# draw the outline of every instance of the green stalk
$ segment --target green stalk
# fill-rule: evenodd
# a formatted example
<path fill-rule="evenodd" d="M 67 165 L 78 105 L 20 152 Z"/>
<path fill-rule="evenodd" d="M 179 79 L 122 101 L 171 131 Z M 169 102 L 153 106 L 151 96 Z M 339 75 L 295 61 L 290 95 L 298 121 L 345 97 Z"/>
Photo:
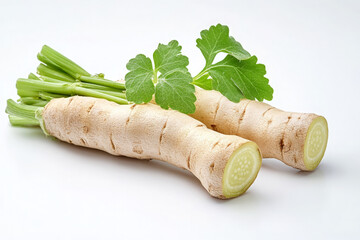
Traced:
<path fill-rule="evenodd" d="M 77 78 L 81 76 L 91 76 L 90 74 L 74 62 L 61 54 L 55 50 L 46 45 L 44 45 L 40 53 L 43 56 L 48 59 L 52 62 L 57 66 L 70 75 L 75 78 Z"/>
<path fill-rule="evenodd" d="M 112 91 L 121 92 L 117 89 L 113 88 L 101 85 L 100 85 L 89 83 L 78 82 L 79 86 L 90 89 L 97 90 Z"/>
<path fill-rule="evenodd" d="M 39 92 L 38 94 L 39 98 L 43 99 L 44 100 L 49 101 L 53 99 L 54 98 L 58 98 L 69 97 L 69 95 L 56 94 L 52 93 L 43 92 Z"/>
<path fill-rule="evenodd" d="M 29 91 L 38 92 L 42 91 L 47 92 L 56 93 L 58 94 L 71 95 L 71 84 L 63 83 L 57 83 L 41 81 L 36 81 L 28 79 L 23 79 L 21 78 L 17 80 L 16 85 L 17 89 L 21 89 Z"/>
<path fill-rule="evenodd" d="M 30 125 L 41 126 L 45 134 L 47 134 L 42 122 L 41 113 L 42 109 L 51 99 L 56 98 L 67 97 L 75 95 L 86 96 L 105 99 L 111 101 L 121 104 L 128 104 L 125 93 L 125 84 L 105 79 L 103 74 L 91 76 L 88 72 L 72 61 L 56 51 L 45 45 L 38 55 L 38 59 L 42 62 L 37 69 L 40 78 L 30 72 L 29 79 L 19 78 L 16 83 L 18 93 L 21 103 L 16 103 L 12 100 L 8 100 L 8 103 L 6 111 L 9 115 L 10 124 L 17 126 L 28 126 Z"/>
<path fill-rule="evenodd" d="M 28 79 L 39 80 L 40 80 L 35 74 L 31 73 L 28 75 Z"/>
<path fill-rule="evenodd" d="M 40 79 L 46 82 L 57 83 L 71 83 L 67 81 L 61 81 L 63 80 L 56 79 L 49 77 L 44 76 L 40 76 Z"/>
<path fill-rule="evenodd" d="M 20 104 L 10 99 L 7 102 L 7 106 L 6 111 L 9 115 L 9 121 L 14 126 L 40 126 L 47 135 L 41 115 L 43 108 L 51 99 L 56 98 L 68 97 L 75 95 L 86 96 L 105 99 L 111 101 L 121 104 L 128 104 L 125 93 L 125 84 L 105 79 L 103 74 L 100 74 L 92 76 L 86 71 L 78 65 L 58 52 L 48 46 L 44 45 L 41 51 L 37 56 L 42 63 L 38 66 L 37 71 L 41 78 L 32 73 L 28 74 L 28 79 L 20 78 L 16 81 L 17 92 L 20 97 Z"/>
<path fill-rule="evenodd" d="M 22 104 L 23 103 L 17 103 L 11 99 L 8 99 L 7 102 L 7 106 L 5 111 L 7 114 L 16 116 L 22 118 L 34 120 L 37 120 L 35 116 L 36 116 L 36 112 L 40 107 Z"/>
<path fill-rule="evenodd" d="M 61 72 L 56 69 L 53 68 L 48 66 L 41 63 L 38 67 L 37 69 L 37 73 L 42 76 L 48 77 L 68 82 L 74 82 L 75 80 L 74 78 L 67 74 L 61 71 Z"/>
<path fill-rule="evenodd" d="M 90 83 L 96 84 L 113 88 L 123 90 L 125 89 L 125 85 L 122 83 L 110 80 L 97 77 L 81 76 L 79 79 L 80 81 Z"/>
<path fill-rule="evenodd" d="M 49 59 L 40 53 L 38 53 L 37 56 L 38 60 L 43 63 L 52 68 L 60 72 L 64 72 L 61 68 Z"/>
<path fill-rule="evenodd" d="M 99 91 L 96 91 L 84 88 L 79 87 L 74 89 L 77 95 L 90 96 L 90 97 L 101 98 L 118 103 L 119 104 L 129 104 L 129 102 L 128 101 L 124 99 L 119 97 L 113 96 L 103 93 Z"/>
<path fill-rule="evenodd" d="M 18 96 L 23 97 L 37 97 L 39 94 L 39 92 L 27 90 L 28 89 L 19 89 L 18 87 L 17 92 Z"/>
<path fill-rule="evenodd" d="M 56 94 L 44 92 L 33 91 L 21 88 L 18 88 L 17 93 L 21 98 L 28 97 L 37 97 L 48 101 L 54 98 L 68 97 L 67 96 L 67 95 Z"/>
<path fill-rule="evenodd" d="M 56 83 L 40 81 L 36 81 L 28 79 L 23 79 L 21 78 L 17 80 L 16 85 L 18 89 L 22 89 L 32 91 L 36 91 L 40 92 L 44 91 L 57 94 L 70 95 L 78 95 L 94 97 L 99 98 L 103 98 L 121 104 L 129 104 L 125 99 L 109 95 L 98 91 L 99 90 L 94 90 L 82 87 L 81 88 L 81 83 L 76 82 L 71 84 L 69 83 Z"/>
<path fill-rule="evenodd" d="M 109 95 L 121 98 L 126 99 L 126 94 L 123 92 L 114 91 L 98 90 L 99 92 Z"/>
<path fill-rule="evenodd" d="M 8 115 L 10 124 L 13 126 L 29 127 L 34 126 L 40 126 L 39 121 L 37 120 L 25 118 L 18 117 L 13 115 Z"/>
<path fill-rule="evenodd" d="M 48 102 L 49 101 L 42 100 L 38 98 L 34 97 L 22 97 L 24 98 L 20 98 L 21 103 L 28 105 L 39 106 L 44 107 Z"/>
<path fill-rule="evenodd" d="M 156 70 L 154 70 L 153 73 L 153 80 L 152 80 L 155 85 L 158 81 L 158 76 L 157 75 L 158 71 Z"/>
<path fill-rule="evenodd" d="M 193 81 L 195 81 L 202 77 L 202 76 L 208 72 L 208 70 L 206 66 L 202 71 L 197 74 L 193 79 Z"/>
<path fill-rule="evenodd" d="M 90 83 L 85 83 L 77 81 L 78 82 L 76 82 L 79 87 L 81 87 L 96 90 L 101 90 L 105 91 L 114 92 L 118 91 L 117 89 L 101 85 L 98 85 Z M 41 75 L 40 79 L 46 82 L 54 83 L 58 83 L 62 84 L 64 83 L 68 83 L 70 82 L 65 82 L 59 79 L 55 79 L 50 77 L 42 76 Z"/>
<path fill-rule="evenodd" d="M 73 85 L 72 84 L 69 90 L 69 85 L 59 87 L 58 85 L 46 85 L 51 90 L 46 90 L 40 87 L 41 83 L 34 87 L 39 91 L 44 91 L 64 95 L 74 95 L 76 94 L 97 97 L 96 96 L 123 104 L 129 103 L 125 100 L 126 96 L 124 92 L 118 90 L 125 90 L 125 85 L 122 83 L 104 79 L 104 74 L 99 74 L 92 76 L 82 68 L 71 60 L 48 46 L 44 45 L 41 51 L 38 55 L 39 60 L 42 61 L 48 65 L 40 64 L 38 68 L 38 72 L 43 80 L 46 82 L 59 84 L 75 80 L 74 78 L 80 81 Z M 24 89 L 29 90 L 35 88 L 30 88 L 30 86 L 20 80 L 18 89 Z M 73 92 L 77 90 L 77 93 Z"/>

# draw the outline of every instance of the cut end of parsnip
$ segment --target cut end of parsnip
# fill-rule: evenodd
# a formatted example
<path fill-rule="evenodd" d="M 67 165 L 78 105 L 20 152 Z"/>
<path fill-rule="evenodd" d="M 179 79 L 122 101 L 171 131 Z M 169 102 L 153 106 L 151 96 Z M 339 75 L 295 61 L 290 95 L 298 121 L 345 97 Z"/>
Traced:
<path fill-rule="evenodd" d="M 307 170 L 311 171 L 315 169 L 319 164 L 323 157 L 326 149 L 328 138 L 328 125 L 326 119 L 323 117 L 318 117 L 313 120 L 308 130 L 304 146 L 304 163 Z"/>
<path fill-rule="evenodd" d="M 223 186 L 223 195 L 227 198 L 231 198 L 236 197 L 240 195 L 246 191 L 251 185 L 254 181 L 261 167 L 262 159 L 258 146 L 252 142 L 248 142 L 237 149 L 233 153 L 229 159 L 226 165 L 224 172 L 222 184 Z"/>

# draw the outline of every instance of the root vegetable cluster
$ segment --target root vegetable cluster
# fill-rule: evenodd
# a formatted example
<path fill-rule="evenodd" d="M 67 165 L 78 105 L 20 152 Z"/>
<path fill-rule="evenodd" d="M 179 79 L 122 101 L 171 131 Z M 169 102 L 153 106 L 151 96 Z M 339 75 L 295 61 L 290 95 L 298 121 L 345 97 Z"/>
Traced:
<path fill-rule="evenodd" d="M 206 62 L 204 68 L 193 78 L 187 68 L 189 61 L 187 57 L 181 54 L 181 47 L 177 41 L 172 41 L 167 44 L 159 44 L 151 59 L 141 54 L 130 60 L 127 66 L 129 71 L 125 77 L 125 82 L 113 81 L 104 78 L 104 74 L 91 74 L 71 60 L 48 46 L 44 46 L 37 57 L 42 62 L 37 69 L 37 74 L 30 73 L 28 78 L 19 78 L 16 82 L 18 101 L 8 100 L 6 111 L 13 126 L 40 126 L 45 134 L 75 145 L 102 150 L 111 154 L 139 159 L 157 159 L 190 171 L 201 183 L 211 196 L 223 199 L 237 197 L 246 191 L 255 180 L 261 165 L 262 157 L 278 159 L 290 166 L 305 171 L 312 171 L 318 166 L 324 155 L 327 143 L 328 133 L 327 121 L 324 117 L 310 113 L 299 113 L 283 111 L 260 101 L 272 99 L 273 91 L 265 74 L 265 66 L 257 62 L 257 57 L 250 54 L 229 33 L 228 27 L 219 24 L 201 32 L 201 38 L 197 39 L 197 47 L 201 50 Z M 228 54 L 223 60 L 214 64 L 215 56 L 221 52 Z"/>

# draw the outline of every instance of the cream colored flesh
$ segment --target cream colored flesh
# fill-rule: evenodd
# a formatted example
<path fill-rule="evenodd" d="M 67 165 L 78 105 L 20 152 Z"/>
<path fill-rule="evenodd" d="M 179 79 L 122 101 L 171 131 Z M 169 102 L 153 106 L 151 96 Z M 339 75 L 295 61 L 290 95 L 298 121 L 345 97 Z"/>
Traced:
<path fill-rule="evenodd" d="M 238 196 L 245 192 L 251 185 L 254 181 L 261 166 L 261 155 L 258 149 L 256 144 L 250 142 L 243 145 L 232 154 L 225 168 L 223 179 L 223 192 L 225 197 L 229 198 Z"/>
<path fill-rule="evenodd" d="M 322 117 L 318 117 L 312 122 L 308 130 L 304 146 L 304 159 L 305 165 L 308 170 L 312 170 L 316 168 L 319 164 L 324 155 L 326 149 L 328 137 L 328 127 L 326 119 Z"/>
<path fill-rule="evenodd" d="M 102 150 L 114 155 L 121 155 L 141 159 L 158 159 L 188 170 L 196 176 L 207 191 L 213 196 L 219 198 L 226 198 L 238 196 L 248 188 L 256 177 L 261 161 L 258 148 L 256 144 L 237 136 L 231 135 L 226 135 L 210 130 L 202 123 L 189 116 L 173 110 L 163 110 L 159 106 L 151 104 L 135 105 L 121 105 L 102 99 L 74 96 L 76 97 L 52 99 L 45 107 L 42 114 L 45 130 L 51 135 L 59 139 L 73 144 Z M 223 185 L 223 178 L 226 167 L 226 177 L 225 185 Z M 226 186 L 225 191 L 222 186 Z"/>

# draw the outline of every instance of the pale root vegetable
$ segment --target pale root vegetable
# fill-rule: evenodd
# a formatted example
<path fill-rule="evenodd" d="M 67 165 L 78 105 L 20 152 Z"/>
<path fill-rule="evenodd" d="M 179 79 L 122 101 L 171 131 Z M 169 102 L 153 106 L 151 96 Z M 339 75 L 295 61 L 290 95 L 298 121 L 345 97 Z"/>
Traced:
<path fill-rule="evenodd" d="M 260 168 L 262 159 L 260 152 L 256 144 L 237 136 L 222 134 L 209 129 L 202 123 L 184 114 L 171 110 L 165 110 L 156 105 L 151 104 L 135 105 L 120 105 L 103 99 L 75 96 L 68 98 L 59 98 L 51 100 L 42 111 L 43 128 L 49 134 L 59 139 L 73 144 L 102 150 L 114 155 L 120 155 L 140 159 L 158 159 L 190 171 L 198 178 L 203 186 L 212 196 L 223 199 L 235 197 L 245 192 L 254 181 Z"/>
<path fill-rule="evenodd" d="M 208 91 L 197 88 L 196 93 L 196 113 L 189 115 L 202 122 L 212 129 L 225 134 L 230 134 L 237 135 L 257 143 L 261 150 L 263 157 L 268 158 L 275 158 L 280 160 L 292 167 L 307 171 L 312 171 L 317 167 L 323 157 L 326 148 L 328 136 L 328 128 L 326 118 L 310 113 L 300 113 L 286 112 L 275 108 L 265 103 L 244 99 L 237 103 L 232 102 L 216 91 Z"/>

